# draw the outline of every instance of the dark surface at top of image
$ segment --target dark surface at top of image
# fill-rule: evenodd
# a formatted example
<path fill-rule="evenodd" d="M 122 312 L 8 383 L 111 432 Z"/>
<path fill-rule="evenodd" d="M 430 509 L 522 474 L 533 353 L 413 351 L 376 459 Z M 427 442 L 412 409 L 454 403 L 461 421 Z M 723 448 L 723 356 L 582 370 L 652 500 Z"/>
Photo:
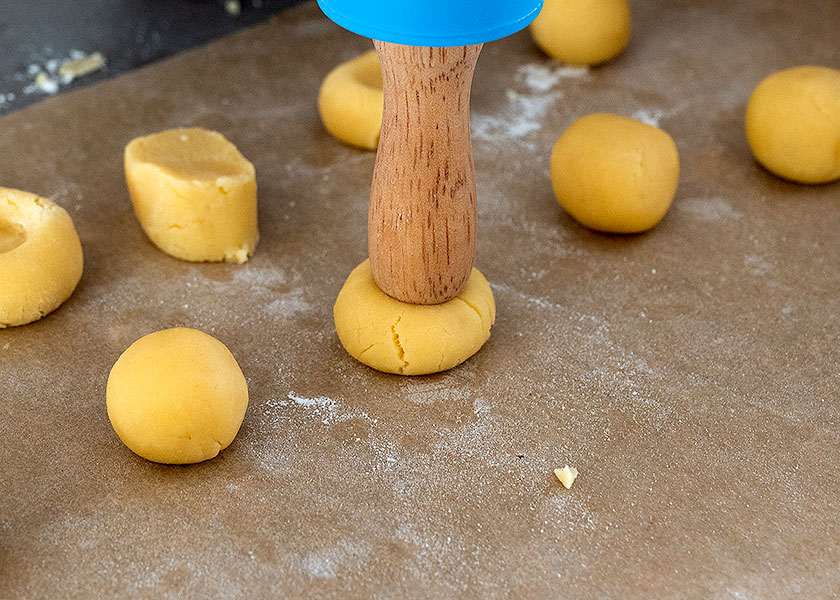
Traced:
<path fill-rule="evenodd" d="M 0 116 L 28 106 L 55 94 L 89 85 L 197 46 L 261 21 L 292 6 L 300 4 L 301 0 L 115 0 L 0 0 Z M 105 67 L 65 84 L 57 74 L 57 69 L 67 59 L 100 52 L 106 61 Z M 54 83 L 39 87 L 33 83 L 41 71 Z"/>

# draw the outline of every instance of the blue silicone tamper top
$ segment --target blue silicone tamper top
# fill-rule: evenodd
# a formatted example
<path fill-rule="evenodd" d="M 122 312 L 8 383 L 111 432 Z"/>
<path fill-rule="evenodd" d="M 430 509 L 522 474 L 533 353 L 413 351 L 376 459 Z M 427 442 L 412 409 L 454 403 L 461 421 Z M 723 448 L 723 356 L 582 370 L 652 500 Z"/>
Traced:
<path fill-rule="evenodd" d="M 458 46 L 482 43 L 505 37 L 526 27 L 538 14 L 542 6 L 542 0 L 317 0 L 322 11 L 337 24 L 357 34 L 374 39 L 399 44 L 434 47 Z"/>

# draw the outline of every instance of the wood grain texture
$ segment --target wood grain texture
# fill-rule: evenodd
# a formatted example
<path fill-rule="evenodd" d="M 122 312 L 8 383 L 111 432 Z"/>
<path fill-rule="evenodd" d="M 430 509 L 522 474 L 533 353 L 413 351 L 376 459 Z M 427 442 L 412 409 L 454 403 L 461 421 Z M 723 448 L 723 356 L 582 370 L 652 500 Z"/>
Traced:
<path fill-rule="evenodd" d="M 374 277 L 382 290 L 398 300 L 416 304 L 438 304 L 454 298 L 465 286 L 470 276 L 475 254 L 477 213 L 475 175 L 471 148 L 469 120 L 470 87 L 481 45 L 446 48 L 425 48 L 375 41 L 383 72 L 384 107 L 382 130 L 372 184 L 368 228 L 369 250 Z"/>

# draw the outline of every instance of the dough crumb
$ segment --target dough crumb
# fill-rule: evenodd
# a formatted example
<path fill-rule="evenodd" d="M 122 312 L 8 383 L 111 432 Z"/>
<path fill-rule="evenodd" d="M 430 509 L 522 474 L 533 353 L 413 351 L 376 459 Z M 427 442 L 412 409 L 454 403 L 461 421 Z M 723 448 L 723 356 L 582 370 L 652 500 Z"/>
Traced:
<path fill-rule="evenodd" d="M 29 64 L 25 74 L 33 78 L 30 84 L 24 88 L 23 93 L 29 95 L 34 93 L 53 94 L 57 93 L 62 86 L 67 85 L 76 79 L 97 71 L 105 67 L 107 63 L 103 54 L 99 52 L 94 52 L 90 54 L 77 50 L 71 50 L 68 57 L 63 59 L 53 58 L 45 61 L 43 65 L 37 63 Z M 23 73 L 18 75 L 23 77 Z"/>
<path fill-rule="evenodd" d="M 36 76 L 31 87 L 33 90 L 48 94 L 55 94 L 58 90 L 58 83 L 55 79 L 51 79 L 46 73 L 40 71 Z"/>
<path fill-rule="evenodd" d="M 554 474 L 560 482 L 566 489 L 570 489 L 578 475 L 578 471 L 576 468 L 565 465 L 562 469 L 558 468 L 554 469 Z"/>
<path fill-rule="evenodd" d="M 75 79 L 104 68 L 106 64 L 104 56 L 99 52 L 95 52 L 89 55 L 85 55 L 71 54 L 71 60 L 66 61 L 58 68 L 58 72 L 61 78 L 61 83 L 65 85 L 70 83 Z"/>

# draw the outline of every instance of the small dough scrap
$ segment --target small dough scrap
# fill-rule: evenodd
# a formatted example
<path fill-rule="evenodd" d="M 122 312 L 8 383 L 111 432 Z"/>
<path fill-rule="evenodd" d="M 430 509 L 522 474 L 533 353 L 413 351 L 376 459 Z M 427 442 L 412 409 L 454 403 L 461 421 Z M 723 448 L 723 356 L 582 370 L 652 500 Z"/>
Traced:
<path fill-rule="evenodd" d="M 379 59 L 375 50 L 371 50 L 347 62 L 340 64 L 327 75 L 322 84 L 319 92 L 318 105 L 322 121 L 325 127 L 333 136 L 346 143 L 369 150 L 376 150 L 379 141 L 383 111 L 383 85 Z"/>
<path fill-rule="evenodd" d="M 107 382 L 106 399 L 108 416 L 115 431 L 124 444 L 135 453 L 150 461 L 169 464 L 190 464 L 212 459 L 233 441 L 243 421 L 248 403 L 248 390 L 245 378 L 234 357 L 224 344 L 208 334 L 190 328 L 172 328 L 152 333 L 137 340 L 121 355 L 112 368 Z"/>
<path fill-rule="evenodd" d="M 578 475 L 578 471 L 576 468 L 566 465 L 562 468 L 555 468 L 554 473 L 557 478 L 566 489 L 570 489 Z"/>
<path fill-rule="evenodd" d="M 618 55 L 629 43 L 631 28 L 631 16 L 628 0 L 545 0 L 542 10 L 530 27 L 533 39 L 542 50 L 557 60 L 572 65 L 594 65 L 606 62 Z"/>
<path fill-rule="evenodd" d="M 495 306 L 491 288 L 481 273 L 475 267 L 466 286 L 457 297 L 439 305 L 418 305 L 401 302 L 385 294 L 376 284 L 368 259 L 352 271 L 339 293 L 334 309 L 334 320 L 340 341 L 350 355 L 372 368 L 389 373 L 407 375 L 423 375 L 447 370 L 461 363 L 477 352 L 489 337 L 491 327 L 495 320 Z"/>
<path fill-rule="evenodd" d="M 28 192 L 0 187 L 0 328 L 22 325 L 36 321 L 57 308 L 71 296 L 81 278 L 83 270 L 83 256 L 81 244 L 71 218 L 65 210 L 51 201 Z"/>
<path fill-rule="evenodd" d="M 591 114 L 578 119 L 562 135 L 554 147 L 551 157 L 551 178 L 557 200 L 570 215 L 585 226 L 598 231 L 625 234 L 642 232 L 653 227 L 663 218 L 670 206 L 676 191 L 679 177 L 679 157 L 673 139 L 663 130 L 639 121 L 611 114 Z"/>
<path fill-rule="evenodd" d="M 145 232 L 154 244 L 169 255 L 188 261 L 198 261 L 244 263 L 253 254 L 259 239 L 257 220 L 257 192 L 254 166 L 220 133 L 199 128 L 169 130 L 132 140 L 126 147 L 124 157 L 126 177 L 136 216 Z"/>
<path fill-rule="evenodd" d="M 90 74 L 105 67 L 106 63 L 105 57 L 99 52 L 95 52 L 89 55 L 85 55 L 66 61 L 59 67 L 58 72 L 62 82 L 65 85 L 80 77 Z"/>
<path fill-rule="evenodd" d="M 840 179 L 840 70 L 817 66 L 801 66 L 782 70 L 765 78 L 753 92 L 747 106 L 745 123 L 747 137 L 754 155 L 760 164 L 776 175 L 795 182 L 810 184 L 822 184 Z"/>

